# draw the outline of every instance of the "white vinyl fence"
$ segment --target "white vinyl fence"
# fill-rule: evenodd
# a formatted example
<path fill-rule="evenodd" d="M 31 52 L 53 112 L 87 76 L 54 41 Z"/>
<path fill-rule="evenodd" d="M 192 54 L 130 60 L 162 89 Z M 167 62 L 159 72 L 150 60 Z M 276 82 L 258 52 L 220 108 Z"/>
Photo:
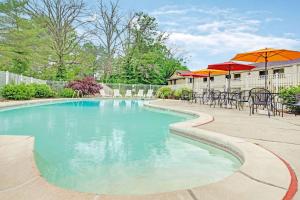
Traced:
<path fill-rule="evenodd" d="M 265 78 L 267 78 L 267 84 L 268 90 L 272 91 L 273 92 L 278 92 L 283 88 L 300 85 L 300 74 L 271 74 L 273 75 L 263 76 L 253 76 L 249 75 L 241 78 L 239 79 L 231 79 L 230 84 L 232 90 L 249 90 L 253 88 L 264 88 L 265 86 Z M 227 89 L 228 85 L 228 80 L 224 78 L 220 79 L 218 79 L 214 81 L 211 81 L 210 86 L 211 84 L 211 89 L 221 90 L 222 91 Z M 197 91 L 202 91 L 207 89 L 208 87 L 208 82 L 203 82 L 203 78 L 195 78 L 194 86 L 194 90 Z M 191 83 L 184 83 L 186 84 L 173 85 L 169 85 L 174 89 L 179 89 L 177 88 L 187 87 L 192 88 L 193 84 Z"/>
<path fill-rule="evenodd" d="M 23 83 L 27 84 L 32 83 L 47 84 L 53 88 L 57 90 L 59 90 L 65 87 L 67 83 L 66 81 L 61 81 L 43 80 L 16 74 L 5 71 L 0 71 L 0 88 L 8 84 L 19 84 Z M 108 95 L 112 95 L 113 93 L 113 89 L 119 89 L 121 95 L 124 96 L 126 90 L 132 90 L 133 95 L 137 94 L 139 90 L 144 90 L 144 93 L 151 89 L 154 93 L 155 95 L 156 91 L 163 85 L 132 84 L 128 84 L 108 83 L 101 83 L 105 91 Z"/>
<path fill-rule="evenodd" d="M 27 83 L 25 84 L 33 83 L 46 84 L 47 82 L 46 80 L 36 79 L 36 78 L 20 75 L 8 72 L 9 71 L 0 71 L 0 87 L 4 87 L 2 86 L 9 84 L 14 84 Z"/>

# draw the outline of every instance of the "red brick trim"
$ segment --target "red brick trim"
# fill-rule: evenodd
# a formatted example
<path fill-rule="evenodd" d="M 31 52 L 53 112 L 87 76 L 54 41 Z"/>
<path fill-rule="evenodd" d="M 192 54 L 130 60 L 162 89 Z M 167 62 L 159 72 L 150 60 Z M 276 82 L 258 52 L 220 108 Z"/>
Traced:
<path fill-rule="evenodd" d="M 256 145 L 258 145 L 275 155 L 277 157 L 285 164 L 289 171 L 291 178 L 290 184 L 288 189 L 284 197 L 283 196 L 283 200 L 292 200 L 296 193 L 297 193 L 298 187 L 298 182 L 297 177 L 295 172 L 287 161 L 282 158 L 270 150 L 265 148 L 262 146 L 258 144 Z"/>

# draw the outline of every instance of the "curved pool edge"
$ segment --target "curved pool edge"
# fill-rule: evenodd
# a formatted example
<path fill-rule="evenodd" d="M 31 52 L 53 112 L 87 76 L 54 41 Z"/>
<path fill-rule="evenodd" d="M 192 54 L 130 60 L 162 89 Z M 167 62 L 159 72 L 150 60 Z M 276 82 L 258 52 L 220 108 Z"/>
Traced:
<path fill-rule="evenodd" d="M 170 130 L 174 133 L 216 146 L 233 154 L 239 157 L 243 164 L 239 170 L 230 176 L 218 182 L 194 188 L 172 192 L 149 195 L 135 195 L 131 196 L 111 195 L 101 195 L 89 193 L 83 193 L 60 188 L 49 183 L 41 176 L 34 159 L 34 138 L 29 136 L 0 136 L 0 177 L 4 177 L 4 183 L 0 182 L 0 199 L 42 199 L 76 199 L 159 199 L 185 199 L 189 200 L 202 199 L 282 199 L 286 194 L 290 184 L 290 179 L 289 172 L 283 162 L 270 152 L 256 145 L 246 141 L 232 137 L 209 131 L 201 130 L 198 126 L 213 121 L 213 117 L 208 114 L 176 108 L 154 105 L 152 101 L 144 105 L 154 108 L 174 111 L 198 116 L 198 118 L 170 125 Z"/>
<path fill-rule="evenodd" d="M 200 188 L 208 188 L 215 185 L 222 184 L 230 184 L 230 182 L 241 182 L 240 178 L 235 178 L 239 174 L 259 183 L 275 188 L 279 189 L 278 193 L 279 194 L 271 198 L 277 199 L 292 199 L 292 197 L 296 192 L 295 185 L 297 185 L 297 178 L 293 175 L 295 173 L 286 161 L 273 152 L 270 151 L 262 147 L 242 139 L 233 137 L 207 130 L 201 129 L 200 126 L 214 121 L 214 117 L 206 113 L 189 110 L 182 108 L 167 106 L 155 105 L 155 101 L 144 104 L 149 107 L 198 116 L 196 119 L 189 120 L 182 122 L 171 124 L 170 129 L 172 133 L 176 134 L 208 144 L 221 149 L 230 153 L 237 157 L 242 163 L 242 165 L 238 171 L 226 178 L 218 182 L 213 183 L 195 188 L 192 190 L 203 190 Z M 156 102 L 163 101 L 165 100 L 156 100 Z M 271 199 L 270 197 L 263 199 Z"/>

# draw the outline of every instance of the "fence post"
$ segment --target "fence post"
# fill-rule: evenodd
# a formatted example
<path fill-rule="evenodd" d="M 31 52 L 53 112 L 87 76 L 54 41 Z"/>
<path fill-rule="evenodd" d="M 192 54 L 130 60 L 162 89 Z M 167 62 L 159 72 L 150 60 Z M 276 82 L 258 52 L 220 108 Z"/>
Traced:
<path fill-rule="evenodd" d="M 30 83 L 33 83 L 33 77 L 30 77 Z"/>
<path fill-rule="evenodd" d="M 5 76 L 5 84 L 6 86 L 9 82 L 9 73 L 10 72 L 6 71 Z"/>
<path fill-rule="evenodd" d="M 23 81 L 23 75 L 21 73 L 20 78 L 20 82 L 18 83 L 22 83 Z"/>
<path fill-rule="evenodd" d="M 279 90 L 279 75 L 277 72 L 275 75 L 275 90 L 277 94 Z"/>

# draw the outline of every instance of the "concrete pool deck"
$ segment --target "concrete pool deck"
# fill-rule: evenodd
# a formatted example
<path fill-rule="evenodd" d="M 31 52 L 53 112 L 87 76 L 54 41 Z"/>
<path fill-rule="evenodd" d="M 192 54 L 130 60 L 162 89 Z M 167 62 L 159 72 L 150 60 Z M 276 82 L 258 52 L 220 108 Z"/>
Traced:
<path fill-rule="evenodd" d="M 34 138 L 27 136 L 0 136 L 0 199 L 113 199 L 162 199 L 178 200 L 223 199 L 283 199 L 289 189 L 291 178 L 288 169 L 285 164 L 273 154 L 263 148 L 270 150 L 289 162 L 298 175 L 299 174 L 300 136 L 300 122 L 299 117 L 289 116 L 283 119 L 275 117 L 270 119 L 265 116 L 256 115 L 250 117 L 248 113 L 229 109 L 210 108 L 207 106 L 201 106 L 178 101 L 165 100 L 163 101 L 152 101 L 151 105 L 163 108 L 198 114 L 203 113 L 202 117 L 191 121 L 173 124 L 170 128 L 176 131 L 189 133 L 191 135 L 185 135 L 195 139 L 208 140 L 210 143 L 214 141 L 218 145 L 224 146 L 225 149 L 239 155 L 245 162 L 243 166 L 234 174 L 218 182 L 195 188 L 167 193 L 141 196 L 117 196 L 82 193 L 61 189 L 46 182 L 41 176 L 35 165 L 33 153 Z M 22 102 L 0 102 L 0 107 L 21 105 L 29 103 L 27 100 Z M 38 103 L 47 102 L 47 100 L 35 100 L 30 103 Z M 252 142 L 257 143 L 263 147 L 252 144 Z M 208 124 L 213 118 L 210 116 L 214 116 L 214 121 Z M 295 199 L 299 198 L 296 194 Z M 225 135 L 234 136 L 229 137 Z"/>

